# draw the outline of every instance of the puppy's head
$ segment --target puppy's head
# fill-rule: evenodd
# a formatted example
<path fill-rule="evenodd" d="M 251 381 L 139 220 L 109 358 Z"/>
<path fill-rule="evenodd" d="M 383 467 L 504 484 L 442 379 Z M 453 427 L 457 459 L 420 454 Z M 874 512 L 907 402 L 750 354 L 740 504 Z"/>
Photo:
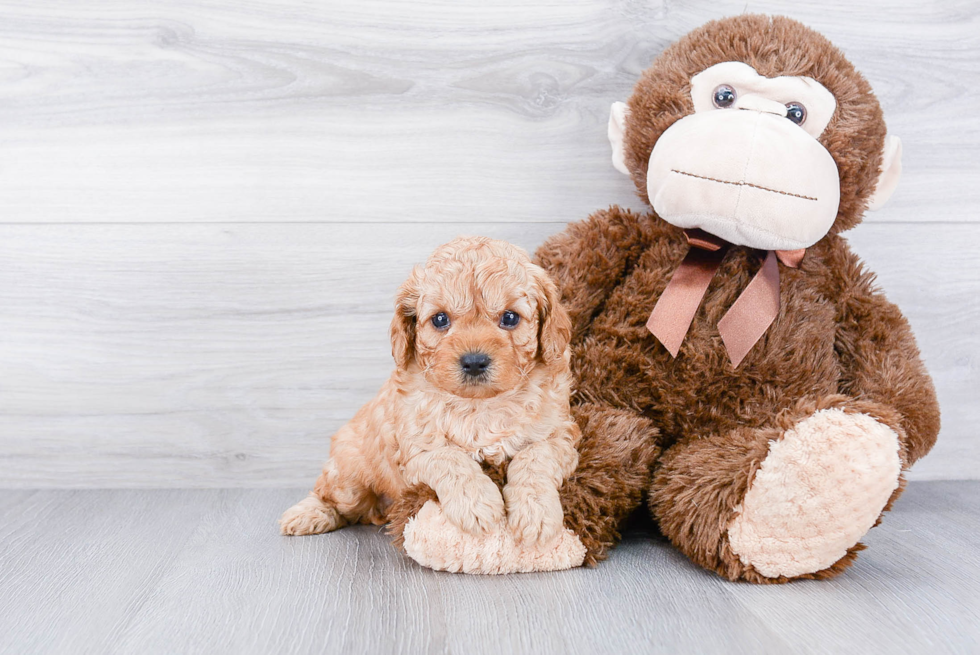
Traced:
<path fill-rule="evenodd" d="M 396 296 L 396 313 L 391 326 L 392 348 L 397 367 L 405 371 L 416 365 L 429 383 L 449 393 L 468 398 L 487 398 L 522 386 L 536 365 L 564 365 L 571 332 L 568 315 L 560 304 L 556 286 L 541 268 L 533 264 L 523 250 L 505 242 L 482 237 L 461 237 L 437 249 L 424 266 L 417 266 Z"/>

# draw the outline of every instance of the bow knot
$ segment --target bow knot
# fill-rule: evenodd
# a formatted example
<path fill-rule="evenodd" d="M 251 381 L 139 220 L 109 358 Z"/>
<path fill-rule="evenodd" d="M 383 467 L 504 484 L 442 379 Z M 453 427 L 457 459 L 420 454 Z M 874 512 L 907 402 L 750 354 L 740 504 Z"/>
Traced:
<path fill-rule="evenodd" d="M 649 330 L 665 347 L 672 356 L 676 357 L 709 285 L 731 244 L 700 229 L 684 231 L 691 249 L 675 272 L 655 306 L 646 325 Z M 805 254 L 805 249 L 793 250 L 767 251 L 762 267 L 718 323 L 718 329 L 733 366 L 737 367 L 774 321 L 779 311 L 779 278 L 778 261 L 791 268 L 798 268 Z"/>

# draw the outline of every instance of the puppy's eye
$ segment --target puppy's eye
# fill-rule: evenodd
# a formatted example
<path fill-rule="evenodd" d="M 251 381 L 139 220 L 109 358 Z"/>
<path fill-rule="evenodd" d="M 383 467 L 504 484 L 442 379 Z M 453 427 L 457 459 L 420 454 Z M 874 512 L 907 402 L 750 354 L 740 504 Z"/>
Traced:
<path fill-rule="evenodd" d="M 450 320 L 447 314 L 443 312 L 440 312 L 433 316 L 431 320 L 432 325 L 438 330 L 442 330 L 447 329 L 450 325 Z"/>
<path fill-rule="evenodd" d="M 513 329 L 519 324 L 521 316 L 514 312 L 509 310 L 504 312 L 501 316 L 499 326 L 505 329 Z"/>

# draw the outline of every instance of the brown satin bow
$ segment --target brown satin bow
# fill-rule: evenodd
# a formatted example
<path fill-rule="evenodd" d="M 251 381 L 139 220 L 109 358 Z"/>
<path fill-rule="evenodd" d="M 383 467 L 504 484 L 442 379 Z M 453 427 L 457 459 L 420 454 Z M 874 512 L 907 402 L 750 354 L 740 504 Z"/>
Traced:
<path fill-rule="evenodd" d="M 731 244 L 699 229 L 684 231 L 691 249 L 672 277 L 654 308 L 646 325 L 649 330 L 665 347 L 672 356 L 676 357 L 709 284 Z M 805 254 L 805 249 L 786 251 L 768 251 L 762 267 L 718 323 L 718 329 L 733 366 L 737 367 L 774 321 L 779 311 L 779 273 L 777 260 L 790 268 L 798 268 Z"/>

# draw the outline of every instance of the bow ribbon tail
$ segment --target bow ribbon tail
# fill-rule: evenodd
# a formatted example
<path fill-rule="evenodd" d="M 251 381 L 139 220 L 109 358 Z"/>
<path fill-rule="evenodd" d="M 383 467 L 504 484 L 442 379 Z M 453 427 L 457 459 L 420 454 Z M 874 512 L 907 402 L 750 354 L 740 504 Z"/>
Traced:
<path fill-rule="evenodd" d="M 661 342 L 672 356 L 676 357 L 709 284 L 725 255 L 727 248 L 722 246 L 710 251 L 692 245 L 685 258 L 674 273 L 655 306 L 646 324 L 647 329 Z"/>
<path fill-rule="evenodd" d="M 778 266 L 779 254 L 769 250 L 761 268 L 718 323 L 718 329 L 734 369 L 738 366 L 754 345 L 759 341 L 778 315 L 780 306 L 780 276 Z"/>

